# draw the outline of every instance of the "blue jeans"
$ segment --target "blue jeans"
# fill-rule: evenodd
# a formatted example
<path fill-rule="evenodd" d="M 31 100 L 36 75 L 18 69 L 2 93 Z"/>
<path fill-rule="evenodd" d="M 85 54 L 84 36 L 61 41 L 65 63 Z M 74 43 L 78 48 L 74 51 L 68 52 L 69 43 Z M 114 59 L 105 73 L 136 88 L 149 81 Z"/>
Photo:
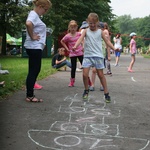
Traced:
<path fill-rule="evenodd" d="M 71 68 L 71 63 L 67 60 L 66 60 L 62 62 L 53 66 L 53 68 L 59 69 L 60 68 L 66 65 L 70 68 Z"/>

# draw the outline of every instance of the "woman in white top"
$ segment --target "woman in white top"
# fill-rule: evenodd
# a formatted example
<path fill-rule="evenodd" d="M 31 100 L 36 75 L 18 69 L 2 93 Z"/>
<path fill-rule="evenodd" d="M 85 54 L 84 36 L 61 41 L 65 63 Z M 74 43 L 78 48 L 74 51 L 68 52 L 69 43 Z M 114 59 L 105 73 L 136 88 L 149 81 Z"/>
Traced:
<path fill-rule="evenodd" d="M 116 37 L 113 38 L 114 43 L 114 47 L 120 50 L 121 51 L 115 51 L 116 61 L 115 66 L 116 66 L 120 65 L 118 64 L 120 59 L 120 56 L 122 48 L 121 42 L 122 44 L 122 38 L 120 37 L 121 35 L 122 34 L 118 33 L 117 32 Z"/>
<path fill-rule="evenodd" d="M 26 21 L 26 26 L 27 30 L 26 35 L 26 39 L 24 45 L 24 46 L 29 57 L 28 70 L 28 74 L 26 80 L 26 90 L 27 88 L 26 97 L 26 101 L 31 102 L 41 102 L 44 100 L 35 98 L 34 93 L 34 85 L 41 68 L 41 64 L 42 52 L 45 46 L 46 38 L 46 25 L 42 21 L 40 18 L 40 16 L 45 14 L 51 6 L 52 5 L 50 1 L 48 0 L 33 0 L 34 8 L 29 14 Z"/>

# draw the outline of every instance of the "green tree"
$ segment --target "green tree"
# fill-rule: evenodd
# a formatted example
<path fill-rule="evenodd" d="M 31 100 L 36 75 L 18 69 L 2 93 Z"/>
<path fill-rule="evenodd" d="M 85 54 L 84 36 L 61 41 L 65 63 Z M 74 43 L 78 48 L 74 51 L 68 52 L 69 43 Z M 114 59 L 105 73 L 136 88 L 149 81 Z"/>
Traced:
<path fill-rule="evenodd" d="M 21 5 L 22 1 L 20 0 L 14 0 L 16 1 L 10 0 L 2 0 L 0 3 L 0 36 L 4 37 L 3 38 L 2 43 L 2 54 L 6 55 L 6 33 L 8 33 L 12 35 L 12 36 L 16 36 L 21 31 L 25 21 L 29 8 L 29 6 L 25 6 Z"/>
<path fill-rule="evenodd" d="M 145 46 L 149 46 L 150 42 L 150 15 L 148 16 L 143 18 L 142 17 L 138 23 L 138 33 L 140 33 L 140 35 L 144 38 L 141 39 L 144 43 Z"/>
<path fill-rule="evenodd" d="M 81 25 L 82 21 L 86 20 L 87 16 L 90 12 L 94 12 L 98 14 L 101 22 L 102 21 L 108 22 L 109 25 L 111 21 L 114 16 L 111 12 L 111 8 L 109 5 L 110 0 L 87 0 L 89 1 L 81 0 L 71 0 L 73 1 L 67 0 L 52 0 L 52 4 L 53 4 L 52 8 L 48 14 L 44 16 L 43 20 L 46 22 L 47 26 L 49 26 L 53 28 L 53 35 L 55 46 L 55 51 L 57 50 L 58 46 L 58 36 L 67 30 L 68 24 L 70 20 L 76 20 L 78 23 L 78 25 Z"/>
<path fill-rule="evenodd" d="M 134 18 L 132 19 L 130 15 L 122 15 L 124 16 L 120 16 L 116 18 L 115 19 L 115 25 L 114 25 L 116 30 L 114 30 L 114 33 L 119 32 L 124 36 L 122 36 L 123 42 L 123 46 L 127 46 L 129 43 L 130 39 L 129 34 L 132 32 L 136 32 L 137 34 L 137 47 L 148 46 L 150 42 L 148 41 L 150 40 L 144 40 L 144 38 L 149 38 L 150 36 L 150 16 L 149 16 L 142 18 Z"/>
<path fill-rule="evenodd" d="M 99 15 L 100 19 L 100 21 L 104 21 L 108 23 L 108 24 L 112 26 L 112 19 L 114 16 L 111 12 L 111 7 L 109 6 L 110 0 L 87 0 L 89 1 L 81 0 L 71 0 L 73 1 L 67 0 L 51 0 L 52 2 L 52 8 L 47 14 L 42 17 L 42 20 L 46 23 L 47 27 L 51 27 L 53 29 L 53 33 L 52 35 L 54 40 L 55 46 L 55 50 L 57 50 L 58 46 L 58 36 L 68 29 L 67 28 L 67 27 L 70 20 L 75 20 L 77 21 L 80 26 L 82 22 L 82 21 L 86 20 L 87 15 L 91 12 L 95 12 Z M 32 8 L 32 3 L 29 3 L 29 0 L 1 0 L 0 5 L 0 36 L 3 36 L 3 43 L 2 54 L 6 54 L 6 32 L 7 32 L 13 36 L 17 36 L 25 26 L 25 19 L 26 21 L 28 11 Z M 29 5 L 30 6 L 21 5 L 19 5 L 23 2 Z"/>

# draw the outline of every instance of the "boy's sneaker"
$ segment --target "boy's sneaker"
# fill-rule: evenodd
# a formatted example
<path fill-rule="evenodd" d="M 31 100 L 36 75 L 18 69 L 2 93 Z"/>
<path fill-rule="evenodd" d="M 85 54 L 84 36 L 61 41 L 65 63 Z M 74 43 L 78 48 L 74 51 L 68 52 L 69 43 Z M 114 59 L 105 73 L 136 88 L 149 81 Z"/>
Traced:
<path fill-rule="evenodd" d="M 100 91 L 104 91 L 104 89 L 102 85 L 100 88 Z"/>
<path fill-rule="evenodd" d="M 108 71 L 107 74 L 108 75 L 112 76 L 112 73 Z"/>
<path fill-rule="evenodd" d="M 112 72 L 107 71 L 109 72 L 103 74 L 106 75 L 112 76 Z"/>
<path fill-rule="evenodd" d="M 83 99 L 88 99 L 88 96 L 89 90 L 84 90 L 83 97 Z"/>
<path fill-rule="evenodd" d="M 110 103 L 111 101 L 111 97 L 110 99 L 109 93 L 105 94 L 104 95 L 105 101 L 106 103 Z"/>
<path fill-rule="evenodd" d="M 91 91 L 95 91 L 95 88 L 92 86 L 90 86 L 89 89 Z"/>

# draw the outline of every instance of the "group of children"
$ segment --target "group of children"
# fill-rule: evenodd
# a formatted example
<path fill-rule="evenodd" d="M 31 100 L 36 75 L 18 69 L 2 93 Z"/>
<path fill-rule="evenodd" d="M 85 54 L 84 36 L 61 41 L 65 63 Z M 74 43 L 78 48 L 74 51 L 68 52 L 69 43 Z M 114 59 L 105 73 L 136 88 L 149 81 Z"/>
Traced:
<path fill-rule="evenodd" d="M 68 86 L 70 87 L 74 86 L 77 60 L 77 58 L 82 65 L 83 73 L 83 80 L 84 86 L 83 99 L 88 99 L 89 90 L 94 92 L 94 86 L 96 75 L 97 74 L 100 80 L 100 90 L 105 92 L 104 93 L 105 100 L 107 103 L 111 102 L 111 99 L 108 91 L 106 79 L 104 75 L 103 70 L 105 67 L 105 57 L 107 61 L 107 70 L 108 68 L 107 74 L 111 75 L 110 58 L 110 49 L 114 50 L 115 51 L 116 59 L 116 66 L 118 65 L 120 54 L 120 50 L 122 49 L 121 44 L 122 40 L 120 36 L 122 34 L 118 33 L 114 39 L 113 38 L 115 44 L 113 45 L 110 40 L 110 37 L 107 23 L 103 23 L 99 21 L 99 16 L 95 13 L 90 13 L 87 18 L 87 21 L 83 21 L 82 26 L 79 28 L 82 29 L 79 33 L 78 30 L 78 26 L 76 21 L 74 20 L 70 21 L 68 27 L 68 34 L 67 34 L 62 38 L 61 43 L 63 47 L 58 49 L 59 53 L 54 56 L 52 61 L 52 65 L 54 68 L 58 68 L 63 66 L 66 65 L 71 68 L 71 75 L 70 82 Z M 128 69 L 129 72 L 133 72 L 132 68 L 135 61 L 135 52 L 131 52 L 132 60 Z M 69 63 L 64 55 L 65 54 L 65 50 L 69 52 L 69 56 L 71 61 L 71 63 Z M 135 41 L 133 41 L 135 34 L 132 33 L 132 35 L 130 35 L 132 39 L 130 43 L 130 45 L 134 45 L 135 47 Z M 92 82 L 91 83 L 89 77 L 89 73 L 91 66 L 92 68 L 92 74 L 91 78 Z M 130 47 L 131 51 L 134 48 Z"/>
<path fill-rule="evenodd" d="M 115 51 L 119 51 L 119 48 L 114 47 L 110 41 L 110 38 L 108 30 L 107 25 L 108 24 L 104 25 L 104 30 L 100 23 L 98 15 L 95 13 L 90 13 L 87 18 L 87 26 L 86 24 L 85 29 L 78 33 L 78 26 L 75 20 L 70 21 L 68 27 L 68 33 L 62 38 L 61 43 L 63 47 L 58 50 L 59 52 L 53 58 L 52 62 L 52 66 L 57 69 L 65 65 L 71 68 L 71 76 L 70 80 L 69 87 L 73 87 L 75 82 L 75 76 L 76 72 L 77 60 L 78 59 L 82 66 L 83 72 L 83 78 L 84 86 L 83 99 L 88 99 L 89 89 L 89 85 L 92 86 L 90 80 L 89 76 L 89 72 L 91 67 L 93 68 L 93 77 L 92 82 L 94 86 L 96 74 L 97 73 L 104 91 L 104 94 L 106 102 L 110 102 L 111 100 L 108 90 L 105 76 L 104 75 L 103 70 L 105 67 L 104 61 L 106 52 L 107 56 L 108 63 L 109 65 L 110 57 L 110 49 Z M 44 15 L 51 8 L 52 4 L 50 0 L 34 0 L 33 2 L 34 6 L 33 10 L 31 10 L 27 18 L 26 23 L 27 32 L 26 33 L 26 38 L 24 46 L 29 57 L 28 66 L 28 72 L 26 80 L 26 102 L 42 102 L 43 100 L 35 97 L 34 93 L 34 89 L 40 89 L 43 87 L 37 84 L 36 80 L 41 68 L 41 64 L 42 52 L 45 46 L 46 36 L 46 25 L 42 21 L 39 16 Z M 130 43 L 130 49 L 132 57 L 132 60 L 128 69 L 129 72 L 133 72 L 132 68 L 135 61 L 136 42 L 135 41 L 135 33 L 131 34 L 132 39 Z M 71 61 L 71 64 L 64 55 L 65 54 L 65 50 L 69 52 L 69 56 Z M 110 68 L 107 73 L 111 74 Z M 105 48 L 103 45 L 105 41 Z M 107 50 L 105 53 L 105 49 Z"/>
<path fill-rule="evenodd" d="M 89 87 L 89 72 L 91 67 L 93 68 L 93 72 L 98 75 L 99 79 L 104 91 L 105 101 L 110 103 L 111 99 L 108 90 L 107 86 L 106 79 L 103 73 L 103 69 L 105 68 L 104 61 L 105 55 L 104 57 L 105 49 L 106 47 L 102 48 L 102 45 L 105 46 L 104 43 L 113 50 L 118 50 L 120 49 L 115 49 L 111 42 L 110 41 L 109 37 L 107 37 L 105 32 L 103 32 L 102 25 L 102 23 L 100 23 L 98 15 L 95 13 L 90 13 L 87 18 L 88 27 L 83 30 L 82 29 L 82 33 L 77 31 L 78 27 L 77 22 L 73 20 L 69 22 L 68 29 L 68 34 L 67 34 L 62 38 L 61 43 L 65 49 L 65 50 L 69 51 L 69 55 L 71 62 L 71 75 L 70 82 L 68 86 L 74 86 L 75 80 L 75 76 L 77 60 L 78 59 L 82 65 L 83 71 L 83 78 L 84 86 L 83 99 L 88 99 Z M 52 62 L 56 62 L 55 57 L 54 57 L 52 61 Z M 53 63 L 52 66 L 55 67 L 56 63 Z M 93 76 L 92 82 L 94 85 L 94 78 Z"/>

